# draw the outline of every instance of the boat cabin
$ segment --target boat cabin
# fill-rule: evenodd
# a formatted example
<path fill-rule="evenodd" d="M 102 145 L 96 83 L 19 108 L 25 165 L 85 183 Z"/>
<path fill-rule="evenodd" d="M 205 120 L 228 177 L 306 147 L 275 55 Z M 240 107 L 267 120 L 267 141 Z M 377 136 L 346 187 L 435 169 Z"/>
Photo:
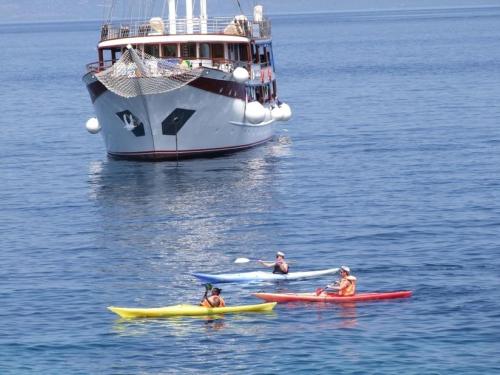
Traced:
<path fill-rule="evenodd" d="M 87 66 L 88 70 L 96 73 L 105 69 L 116 63 L 129 45 L 139 52 L 159 58 L 176 60 L 187 68 L 192 69 L 198 68 L 215 69 L 229 74 L 239 67 L 245 68 L 249 74 L 249 79 L 245 84 L 249 100 L 256 100 L 262 103 L 276 100 L 276 85 L 272 47 L 270 21 L 262 17 L 262 7 L 255 7 L 253 20 L 248 20 L 246 16 L 208 18 L 203 12 L 203 0 L 200 0 L 201 13 L 199 18 L 192 17 L 192 9 L 186 9 L 187 18 L 183 19 L 175 18 L 175 8 L 168 11 L 174 15 L 165 20 L 156 16 L 147 21 L 124 24 L 105 23 L 101 28 L 101 39 L 98 45 L 98 61 Z M 169 7 L 174 6 L 170 0 Z"/>

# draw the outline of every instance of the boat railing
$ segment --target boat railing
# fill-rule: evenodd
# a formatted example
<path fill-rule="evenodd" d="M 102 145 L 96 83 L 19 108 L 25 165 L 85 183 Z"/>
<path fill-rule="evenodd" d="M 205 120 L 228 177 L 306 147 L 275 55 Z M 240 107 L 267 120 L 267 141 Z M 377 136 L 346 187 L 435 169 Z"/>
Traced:
<path fill-rule="evenodd" d="M 112 66 L 114 62 L 115 61 L 109 60 L 105 60 L 107 61 L 102 61 L 100 62 L 98 61 L 87 64 L 86 67 L 87 72 L 96 73 L 97 73 L 106 69 Z"/>
<path fill-rule="evenodd" d="M 242 67 L 246 69 L 251 73 L 251 66 L 250 62 L 230 60 L 221 58 L 194 58 L 187 58 L 183 59 L 177 58 L 164 58 L 167 60 L 177 60 L 180 65 L 183 60 L 190 62 L 186 66 L 193 68 L 202 67 L 206 68 L 210 68 L 220 70 L 229 73 L 233 72 L 237 67 Z M 87 72 L 98 73 L 107 69 L 113 65 L 118 59 L 116 60 L 107 60 L 100 62 L 99 61 L 90 63 L 86 65 Z"/>
<path fill-rule="evenodd" d="M 190 35 L 213 34 L 223 35 L 242 36 L 250 38 L 270 38 L 271 34 L 271 21 L 265 18 L 261 21 L 256 21 L 234 17 L 216 17 L 203 20 L 199 18 L 194 18 L 190 20 L 177 18 L 175 24 L 175 32 L 168 19 L 153 18 L 147 21 L 140 21 L 113 23 L 106 23 L 101 26 L 101 41 L 125 38 L 168 35 Z"/>

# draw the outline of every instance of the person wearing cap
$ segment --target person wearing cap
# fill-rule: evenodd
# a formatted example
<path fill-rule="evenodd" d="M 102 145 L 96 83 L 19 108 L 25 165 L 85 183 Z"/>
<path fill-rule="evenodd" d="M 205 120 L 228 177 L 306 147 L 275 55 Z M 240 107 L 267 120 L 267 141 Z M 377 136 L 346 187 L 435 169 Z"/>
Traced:
<path fill-rule="evenodd" d="M 211 296 L 207 297 L 207 294 L 208 290 L 206 291 L 203 299 L 200 304 L 200 306 L 207 307 L 207 308 L 218 307 L 223 307 L 225 306 L 225 302 L 221 295 L 220 294 L 222 290 L 219 288 L 215 287 L 211 289 Z"/>
<path fill-rule="evenodd" d="M 285 255 L 283 252 L 279 251 L 276 254 L 276 261 L 274 262 L 267 262 L 260 260 L 258 262 L 267 267 L 273 267 L 273 273 L 276 274 L 287 274 L 289 271 L 289 267 L 285 260 Z"/>
<path fill-rule="evenodd" d="M 350 275 L 350 268 L 347 266 L 341 266 L 339 271 L 341 279 L 337 281 L 333 284 L 326 286 L 330 289 L 338 290 L 338 296 L 351 296 L 355 294 L 356 288 L 356 282 L 357 280 L 355 276 Z"/>

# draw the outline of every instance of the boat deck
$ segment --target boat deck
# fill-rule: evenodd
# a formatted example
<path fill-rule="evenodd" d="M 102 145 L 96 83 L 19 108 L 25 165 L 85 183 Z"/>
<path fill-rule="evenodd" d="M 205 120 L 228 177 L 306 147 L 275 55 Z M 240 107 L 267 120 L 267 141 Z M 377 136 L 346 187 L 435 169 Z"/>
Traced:
<path fill-rule="evenodd" d="M 246 19 L 239 19 L 235 17 L 213 17 L 204 20 L 200 18 L 187 19 L 177 18 L 173 24 L 167 19 L 155 18 L 141 21 L 106 23 L 101 26 L 101 42 L 116 39 L 150 36 L 157 36 L 205 34 L 227 35 L 261 39 L 270 38 L 271 34 L 271 21 L 267 19 L 260 21 L 254 21 Z"/>

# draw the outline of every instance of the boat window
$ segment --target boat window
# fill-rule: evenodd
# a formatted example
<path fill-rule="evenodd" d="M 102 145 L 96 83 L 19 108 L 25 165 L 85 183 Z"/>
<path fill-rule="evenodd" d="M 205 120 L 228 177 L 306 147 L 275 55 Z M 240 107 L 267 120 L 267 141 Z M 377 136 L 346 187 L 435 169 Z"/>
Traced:
<path fill-rule="evenodd" d="M 269 95 L 269 84 L 268 86 L 267 84 L 263 86 L 263 97 L 264 101 L 268 101 L 270 96 Z"/>
<path fill-rule="evenodd" d="M 266 46 L 261 45 L 260 47 L 259 45 L 259 59 L 262 65 L 266 65 L 267 61 L 267 50 Z"/>
<path fill-rule="evenodd" d="M 105 61 L 110 61 L 112 59 L 111 52 L 109 49 L 104 49 L 104 48 L 100 50 L 100 54 L 102 55 L 102 60 Z"/>
<path fill-rule="evenodd" d="M 254 44 L 252 44 L 251 47 L 252 60 L 254 64 L 258 64 L 259 62 L 258 47 Z"/>
<path fill-rule="evenodd" d="M 102 51 L 105 62 L 107 60 L 111 60 L 111 51 L 108 49 L 103 49 Z"/>
<path fill-rule="evenodd" d="M 175 44 L 165 44 L 161 46 L 162 48 L 162 56 L 165 57 L 177 57 L 177 45 Z"/>
<path fill-rule="evenodd" d="M 144 47 L 144 52 L 150 55 L 155 57 L 159 57 L 159 45 L 157 44 L 145 44 Z"/>
<path fill-rule="evenodd" d="M 212 58 L 224 58 L 224 45 L 221 43 L 213 43 L 212 46 Z"/>
<path fill-rule="evenodd" d="M 181 46 L 181 57 L 184 58 L 196 58 L 196 43 L 181 43 L 180 48 Z"/>
<path fill-rule="evenodd" d="M 208 59 L 211 58 L 210 44 L 208 43 L 200 43 L 199 46 L 199 57 L 202 58 Z"/>
<path fill-rule="evenodd" d="M 246 89 L 246 95 L 249 100 L 252 101 L 256 100 L 256 92 L 255 87 L 251 86 L 247 86 Z"/>
<path fill-rule="evenodd" d="M 255 95 L 256 100 L 260 102 L 262 105 L 264 102 L 264 101 L 262 93 L 262 86 L 257 86 L 255 89 L 256 93 L 256 97 Z"/>
<path fill-rule="evenodd" d="M 228 59 L 232 61 L 236 61 L 238 57 L 237 56 L 237 52 L 238 52 L 236 48 L 235 49 L 235 44 L 228 44 Z"/>
<path fill-rule="evenodd" d="M 239 60 L 242 61 L 247 61 L 249 60 L 248 51 L 248 44 L 242 43 L 240 44 L 239 45 Z"/>
<path fill-rule="evenodd" d="M 119 59 L 121 55 L 121 51 L 119 47 L 117 48 L 112 48 L 111 51 L 111 59 L 113 63 L 113 64 Z"/>
<path fill-rule="evenodd" d="M 118 47 L 114 47 L 109 48 L 104 48 L 100 50 L 102 54 L 104 62 L 105 61 L 111 61 L 114 63 L 120 58 L 121 54 L 121 49 Z"/>

